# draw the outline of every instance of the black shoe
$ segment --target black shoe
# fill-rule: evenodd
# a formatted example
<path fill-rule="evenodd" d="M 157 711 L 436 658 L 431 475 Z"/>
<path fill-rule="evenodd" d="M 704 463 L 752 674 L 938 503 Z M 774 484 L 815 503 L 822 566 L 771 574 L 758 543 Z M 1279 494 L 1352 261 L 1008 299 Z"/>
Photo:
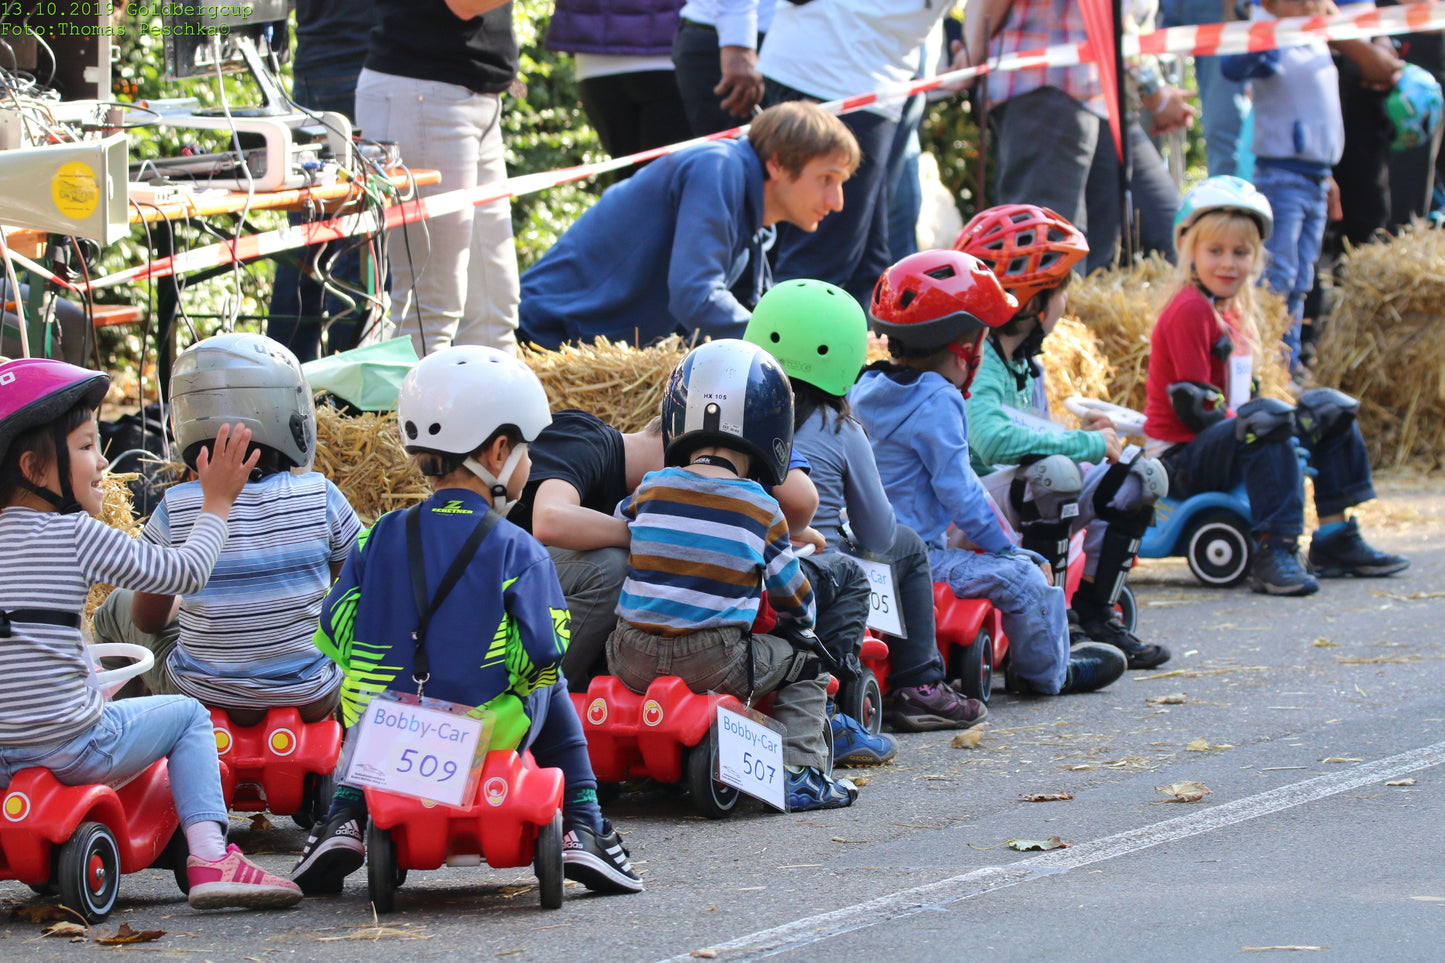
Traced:
<path fill-rule="evenodd" d="M 365 858 L 365 848 L 362 825 L 366 818 L 349 811 L 314 825 L 290 878 L 308 895 L 332 894 L 341 892 L 345 877 L 362 866 Z"/>
<path fill-rule="evenodd" d="M 1108 686 L 1123 675 L 1127 667 L 1127 659 L 1123 652 L 1111 645 L 1095 642 L 1072 646 L 1065 682 L 1059 693 L 1063 695 L 1089 692 Z"/>
<path fill-rule="evenodd" d="M 1076 596 L 1075 603 L 1081 626 L 1089 640 L 1113 646 L 1125 653 L 1129 669 L 1133 670 L 1154 668 L 1169 661 L 1171 654 L 1164 646 L 1145 643 L 1126 628 L 1115 611 L 1104 609 L 1096 602 Z"/>
<path fill-rule="evenodd" d="M 1340 528 L 1323 536 L 1317 531 L 1311 542 L 1308 554 L 1308 562 L 1314 573 L 1321 578 L 1333 578 L 1349 576 L 1366 577 L 1381 577 L 1395 574 L 1408 568 L 1410 563 L 1407 558 L 1378 551 L 1366 543 L 1360 533 L 1357 520 L 1352 517 Z"/>
<path fill-rule="evenodd" d="M 580 883 L 593 892 L 617 894 L 642 892 L 644 887 L 640 877 L 633 869 L 619 835 L 609 822 L 603 821 L 604 834 L 600 836 L 586 826 L 574 824 L 563 837 L 564 876 Z"/>
<path fill-rule="evenodd" d="M 1301 565 L 1296 539 L 1273 535 L 1265 535 L 1260 538 L 1251 566 L 1251 588 L 1255 593 L 1286 596 L 1305 596 L 1315 594 L 1319 588 L 1318 580 Z"/>

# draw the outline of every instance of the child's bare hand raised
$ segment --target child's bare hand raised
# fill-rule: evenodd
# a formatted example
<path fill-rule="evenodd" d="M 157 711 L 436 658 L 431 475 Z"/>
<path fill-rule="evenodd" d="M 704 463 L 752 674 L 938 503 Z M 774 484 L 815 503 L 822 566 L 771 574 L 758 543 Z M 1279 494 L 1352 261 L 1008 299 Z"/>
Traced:
<path fill-rule="evenodd" d="M 246 456 L 252 434 L 251 430 L 243 425 L 222 425 L 211 445 L 202 447 L 196 459 L 196 473 L 203 491 L 202 511 L 213 513 L 225 519 L 230 509 L 259 460 L 259 449 Z"/>

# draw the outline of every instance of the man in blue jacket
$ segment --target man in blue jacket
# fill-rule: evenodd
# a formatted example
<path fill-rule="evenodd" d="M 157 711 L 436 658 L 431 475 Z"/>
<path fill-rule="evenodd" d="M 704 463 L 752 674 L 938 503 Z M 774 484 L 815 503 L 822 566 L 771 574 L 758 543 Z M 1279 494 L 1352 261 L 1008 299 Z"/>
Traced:
<path fill-rule="evenodd" d="M 751 312 L 730 290 L 747 273 L 759 297 L 771 282 L 759 232 L 782 221 L 813 232 L 823 217 L 842 208 L 842 184 L 857 167 L 861 156 L 854 138 L 838 118 L 807 102 L 781 104 L 757 115 L 745 140 L 715 142 L 660 158 L 629 179 L 610 188 L 521 279 L 520 334 L 543 348 L 601 336 L 643 345 L 675 333 L 716 338 L 741 337 Z"/>

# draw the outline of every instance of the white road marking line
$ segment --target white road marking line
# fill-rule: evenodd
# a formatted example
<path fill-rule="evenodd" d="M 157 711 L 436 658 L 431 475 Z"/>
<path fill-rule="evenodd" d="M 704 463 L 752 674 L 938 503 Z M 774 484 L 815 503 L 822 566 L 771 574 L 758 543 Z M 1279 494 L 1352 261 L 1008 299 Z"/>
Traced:
<path fill-rule="evenodd" d="M 1207 833 L 1384 780 L 1445 763 L 1445 741 L 1335 772 L 1146 826 L 1005 865 L 984 868 L 743 936 L 725 943 L 709 944 L 730 963 L 758 960 L 892 920 L 941 907 L 1043 876 L 1061 873 L 1163 844 Z M 689 950 L 661 963 L 694 963 Z M 729 951 L 747 951 L 742 956 Z"/>

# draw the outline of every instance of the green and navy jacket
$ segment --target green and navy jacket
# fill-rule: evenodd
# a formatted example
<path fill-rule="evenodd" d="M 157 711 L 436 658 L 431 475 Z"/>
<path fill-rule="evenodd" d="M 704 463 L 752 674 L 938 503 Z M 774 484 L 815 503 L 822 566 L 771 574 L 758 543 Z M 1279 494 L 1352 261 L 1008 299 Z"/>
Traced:
<path fill-rule="evenodd" d="M 1027 357 L 1006 361 L 991 337 L 983 346 L 983 360 L 970 387 L 970 394 L 966 404 L 972 467 L 981 476 L 991 473 L 995 466 L 1016 466 L 1028 455 L 1044 456 L 1062 454 L 1075 461 L 1102 463 L 1106 457 L 1103 433 L 1078 430 L 1052 432 L 1023 424 L 1010 413 L 1018 412 L 1044 419 L 1050 419 L 1043 375 L 1035 375 L 1035 369 Z"/>
<path fill-rule="evenodd" d="M 553 562 L 539 542 L 517 526 L 501 519 L 487 535 L 466 571 L 431 619 L 426 639 L 431 676 L 424 689 L 427 696 L 492 710 L 496 714 L 491 749 L 515 748 L 524 739 L 530 724 L 525 697 L 562 679 L 560 664 L 570 638 L 569 615 Z M 373 695 L 385 689 L 414 694 L 412 633 L 418 623 L 407 555 L 404 511 L 393 511 L 361 535 L 325 601 L 314 643 L 343 669 L 342 705 L 345 725 L 356 724 Z M 461 488 L 437 491 L 422 503 L 420 523 L 429 597 L 434 596 L 442 578 L 489 504 L 482 495 Z"/>

